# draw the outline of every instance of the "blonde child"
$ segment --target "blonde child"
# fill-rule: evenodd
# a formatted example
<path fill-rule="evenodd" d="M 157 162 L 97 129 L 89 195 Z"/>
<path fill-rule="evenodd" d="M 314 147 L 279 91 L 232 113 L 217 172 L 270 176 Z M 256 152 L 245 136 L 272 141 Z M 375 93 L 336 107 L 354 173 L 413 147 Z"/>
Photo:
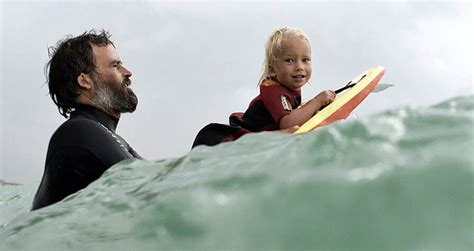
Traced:
<path fill-rule="evenodd" d="M 311 49 L 309 39 L 302 30 L 285 27 L 273 31 L 266 44 L 263 71 L 259 82 L 260 94 L 252 100 L 245 113 L 234 113 L 229 117 L 230 125 L 225 125 L 213 123 L 206 126 L 199 132 L 192 147 L 202 144 L 213 145 L 223 142 L 235 140 L 244 134 L 250 132 L 281 130 L 301 125 L 316 113 L 323 107 L 334 101 L 336 92 L 327 90 L 320 93 L 301 106 L 301 88 L 310 80 L 312 72 Z"/>

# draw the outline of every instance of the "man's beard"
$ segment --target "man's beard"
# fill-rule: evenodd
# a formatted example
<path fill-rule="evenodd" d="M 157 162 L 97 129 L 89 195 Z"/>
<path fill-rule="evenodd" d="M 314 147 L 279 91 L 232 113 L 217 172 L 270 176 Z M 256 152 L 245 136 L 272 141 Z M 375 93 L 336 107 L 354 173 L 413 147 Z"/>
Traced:
<path fill-rule="evenodd" d="M 96 85 L 95 95 L 92 99 L 93 103 L 98 107 L 106 111 L 112 111 L 116 113 L 123 113 L 136 111 L 135 110 L 138 103 L 138 98 L 131 89 L 126 87 L 129 85 L 130 79 L 127 77 L 120 83 L 113 81 L 106 80 L 101 78 L 95 74 L 93 74 L 92 79 Z"/>

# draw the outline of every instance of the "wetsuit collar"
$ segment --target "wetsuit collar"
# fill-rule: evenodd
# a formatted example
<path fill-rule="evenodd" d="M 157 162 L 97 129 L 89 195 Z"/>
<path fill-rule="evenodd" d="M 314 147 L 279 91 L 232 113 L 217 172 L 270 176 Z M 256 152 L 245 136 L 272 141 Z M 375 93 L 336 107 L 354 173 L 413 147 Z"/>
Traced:
<path fill-rule="evenodd" d="M 281 84 L 277 81 L 272 79 L 264 79 L 261 84 L 266 86 L 275 85 L 279 85 L 286 89 L 292 94 L 297 97 L 301 97 L 301 89 L 297 90 L 293 90 L 288 88 L 285 86 Z"/>
<path fill-rule="evenodd" d="M 112 131 L 115 132 L 119 119 L 116 118 L 108 114 L 102 110 L 97 108 L 93 106 L 83 104 L 79 104 L 71 114 L 71 119 L 77 116 L 82 115 L 82 116 L 90 118 L 97 121 Z"/>

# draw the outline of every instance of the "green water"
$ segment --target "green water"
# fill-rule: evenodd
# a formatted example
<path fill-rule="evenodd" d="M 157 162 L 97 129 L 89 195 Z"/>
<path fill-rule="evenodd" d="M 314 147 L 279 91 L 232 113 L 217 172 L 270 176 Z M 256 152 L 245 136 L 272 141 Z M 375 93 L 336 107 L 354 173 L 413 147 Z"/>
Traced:
<path fill-rule="evenodd" d="M 430 107 L 399 108 L 365 118 L 338 123 L 318 129 L 314 132 L 297 136 L 277 133 L 263 133 L 248 135 L 235 142 L 211 147 L 198 147 L 182 158 L 154 161 L 125 161 L 111 168 L 98 180 L 85 189 L 52 206 L 32 212 L 27 212 L 37 186 L 0 186 L 0 250 L 270 250 L 473 250 L 474 246 L 474 96 L 454 98 Z"/>

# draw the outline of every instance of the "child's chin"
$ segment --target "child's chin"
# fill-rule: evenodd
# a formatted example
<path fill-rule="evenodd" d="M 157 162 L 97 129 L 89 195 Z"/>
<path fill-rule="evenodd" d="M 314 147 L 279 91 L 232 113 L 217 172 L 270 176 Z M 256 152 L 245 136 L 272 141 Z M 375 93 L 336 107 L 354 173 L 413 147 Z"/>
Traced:
<path fill-rule="evenodd" d="M 291 86 L 293 87 L 292 89 L 298 90 L 302 88 L 307 82 L 308 81 L 303 81 L 301 82 L 295 83 Z"/>
<path fill-rule="evenodd" d="M 293 86 L 290 88 L 289 89 L 296 91 L 302 90 L 300 89 L 304 86 L 302 85 L 294 86 L 296 85 Z"/>
<path fill-rule="evenodd" d="M 287 83 L 283 84 L 282 82 L 282 85 L 289 89 L 293 90 L 297 91 L 295 90 L 299 90 L 308 82 L 304 81 L 298 82 L 300 81 L 296 82 L 293 82 L 289 84 Z"/>

